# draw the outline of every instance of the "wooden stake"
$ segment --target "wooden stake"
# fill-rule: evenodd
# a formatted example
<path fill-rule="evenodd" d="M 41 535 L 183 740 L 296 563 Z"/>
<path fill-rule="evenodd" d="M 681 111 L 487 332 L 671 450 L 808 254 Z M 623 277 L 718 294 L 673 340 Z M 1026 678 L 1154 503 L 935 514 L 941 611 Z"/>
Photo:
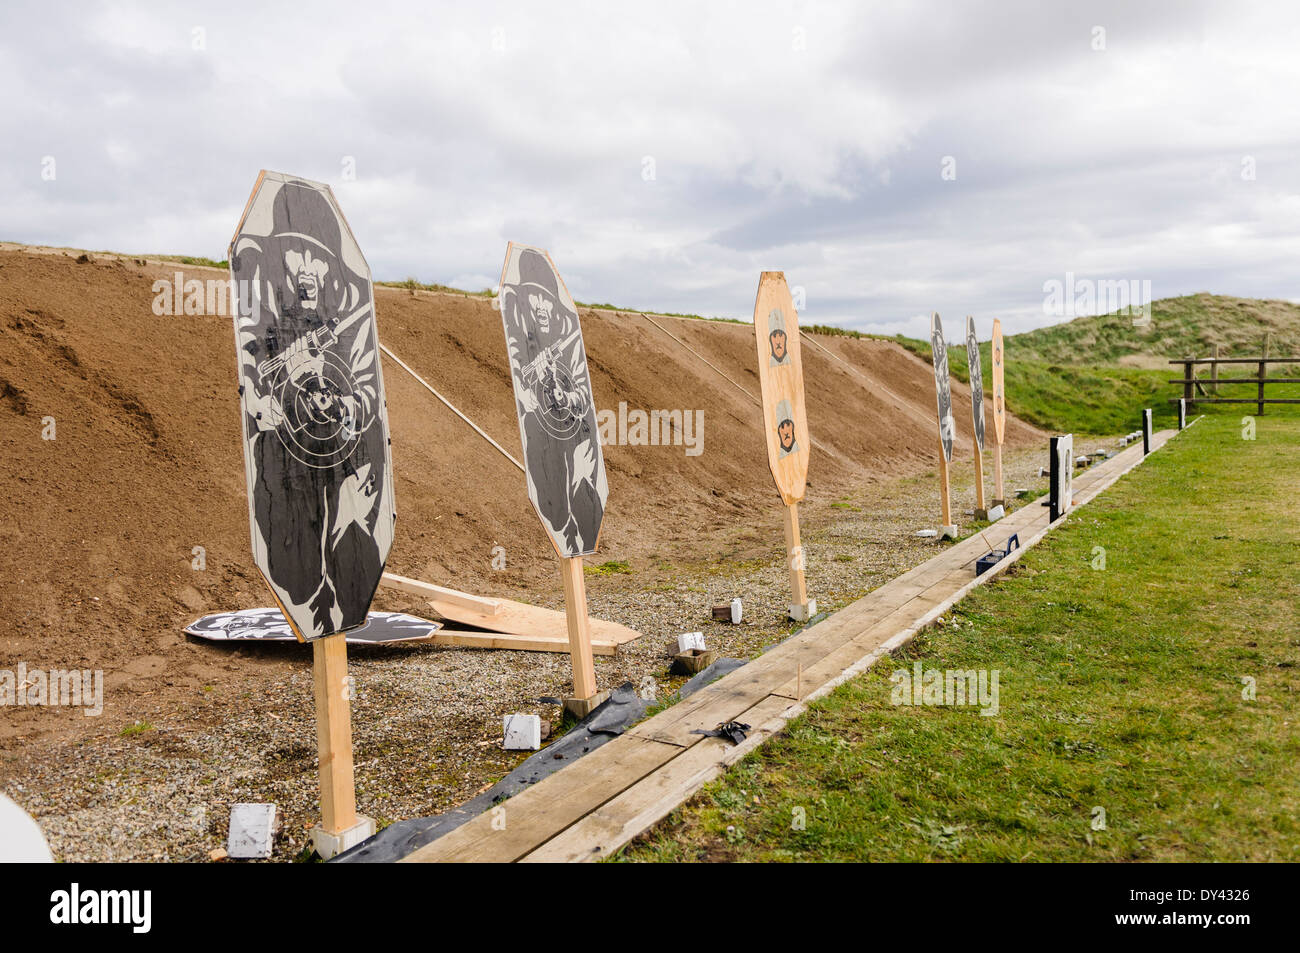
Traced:
<path fill-rule="evenodd" d="M 994 459 L 994 476 L 995 488 L 994 505 L 1001 505 L 1005 506 L 1005 499 L 1003 478 L 1002 455 L 1002 447 L 1001 443 L 995 444 Z"/>
<path fill-rule="evenodd" d="M 983 465 L 982 461 L 983 453 L 977 441 L 974 441 L 975 478 L 976 482 L 976 514 L 983 514 L 983 518 L 987 518 L 987 507 L 985 499 Z"/>
<path fill-rule="evenodd" d="M 947 527 L 953 525 L 950 496 L 950 486 L 948 462 L 944 453 L 942 440 L 940 440 L 939 471 L 941 495 L 941 511 L 942 527 Z"/>
<path fill-rule="evenodd" d="M 786 507 L 784 529 L 793 606 L 806 607 L 808 602 L 804 568 L 804 557 L 800 542 L 797 503 L 791 503 Z"/>
<path fill-rule="evenodd" d="M 580 699 L 589 699 L 597 694 L 596 682 L 585 589 L 585 582 L 582 556 L 561 558 L 566 605 L 566 612 L 573 672 L 574 697 Z"/>
<path fill-rule="evenodd" d="M 352 828 L 357 824 L 355 800 L 349 694 L 347 687 L 347 659 L 345 634 L 340 633 L 313 641 L 314 665 L 314 692 L 316 705 L 322 825 L 326 833 L 339 834 Z"/>

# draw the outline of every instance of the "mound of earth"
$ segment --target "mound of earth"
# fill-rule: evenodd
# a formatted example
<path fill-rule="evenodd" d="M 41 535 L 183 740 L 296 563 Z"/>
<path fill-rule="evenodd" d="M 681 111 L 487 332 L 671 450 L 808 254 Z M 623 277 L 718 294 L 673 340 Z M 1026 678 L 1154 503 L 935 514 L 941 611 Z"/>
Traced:
<path fill-rule="evenodd" d="M 0 249 L 0 444 L 6 464 L 0 538 L 0 667 L 102 668 L 107 691 L 164 697 L 289 662 L 188 643 L 180 630 L 200 614 L 269 604 L 269 594 L 251 560 L 231 321 L 223 314 L 156 316 L 154 282 L 183 277 L 222 281 L 222 271 L 112 256 Z M 681 566 L 768 552 L 781 538 L 781 518 L 762 436 L 752 327 L 746 325 L 584 309 L 582 319 L 598 409 L 703 411 L 702 453 L 689 456 L 684 446 L 607 446 L 609 503 L 597 562 L 626 561 L 644 586 L 659 565 Z M 528 501 L 522 473 L 393 362 L 384 358 L 399 520 L 389 570 L 446 585 L 555 605 L 560 592 L 554 554 Z M 807 505 L 822 506 L 866 484 L 934 469 L 937 443 L 933 381 L 930 365 L 890 342 L 817 336 L 803 348 L 812 451 Z M 380 340 L 515 456 L 521 453 L 500 317 L 487 298 L 376 288 Z M 49 728 L 49 713 L 15 708 L 0 727 L 0 746 Z M 953 381 L 958 456 L 971 458 L 969 390 Z M 1040 445 L 1044 435 L 1020 421 L 1008 419 L 1009 446 Z M 422 612 L 419 602 L 381 589 L 375 608 Z"/>

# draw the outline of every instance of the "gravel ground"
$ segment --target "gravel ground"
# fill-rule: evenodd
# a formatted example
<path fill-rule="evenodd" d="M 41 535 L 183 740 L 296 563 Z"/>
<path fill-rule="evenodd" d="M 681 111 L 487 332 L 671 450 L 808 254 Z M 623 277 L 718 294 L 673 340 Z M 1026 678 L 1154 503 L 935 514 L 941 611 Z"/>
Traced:
<path fill-rule="evenodd" d="M 57 859 L 67 861 L 206 861 L 212 849 L 225 846 L 230 805 L 242 802 L 275 802 L 286 819 L 273 860 L 306 858 L 309 827 L 318 820 L 315 727 L 310 663 L 288 676 L 254 675 L 237 697 L 201 697 L 197 714 L 156 714 L 147 730 L 74 743 L 31 745 L 0 760 L 0 789 L 39 819 Z M 568 655 L 408 646 L 350 652 L 350 671 L 356 682 L 353 722 L 358 809 L 381 823 L 442 812 L 487 788 L 526 756 L 501 749 L 501 717 L 512 711 L 529 711 L 557 721 L 560 710 L 536 699 L 565 694 L 571 683 Z M 783 616 L 788 599 L 778 503 L 774 495 L 771 559 L 741 563 L 718 559 L 695 565 L 660 566 L 649 580 L 643 574 L 594 577 L 588 581 L 591 614 L 623 622 L 646 633 L 611 658 L 596 658 L 601 688 L 652 679 L 660 700 L 674 692 L 683 680 L 668 676 L 668 644 L 679 632 L 703 629 L 708 645 L 723 655 L 751 657 L 795 630 Z M 914 535 L 937 522 L 934 476 L 894 480 L 853 496 L 801 505 L 809 591 L 823 610 L 836 610 L 932 555 L 940 544 Z M 1005 486 L 1044 490 L 1046 448 L 1007 456 Z M 707 607 L 737 597 L 744 601 L 745 619 L 738 626 L 710 621 Z M 953 493 L 958 517 L 974 505 L 973 485 Z"/>

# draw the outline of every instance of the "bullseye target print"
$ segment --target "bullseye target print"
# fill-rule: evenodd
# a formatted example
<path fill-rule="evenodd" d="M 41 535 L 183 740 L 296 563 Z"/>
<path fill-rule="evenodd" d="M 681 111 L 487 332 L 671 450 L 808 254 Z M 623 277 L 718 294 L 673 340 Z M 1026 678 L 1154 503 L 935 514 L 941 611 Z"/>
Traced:
<path fill-rule="evenodd" d="M 557 365 L 550 365 L 542 373 L 535 388 L 539 406 L 539 421 L 544 429 L 554 438 L 560 440 L 569 440 L 577 434 L 583 423 L 586 408 L 582 406 L 581 395 L 576 387 L 571 374 L 565 369 Z"/>
<path fill-rule="evenodd" d="M 287 366 L 279 369 L 270 388 L 278 401 L 284 420 L 275 432 L 285 449 L 299 462 L 316 469 L 329 469 L 350 458 L 356 449 L 368 422 L 361 418 L 362 401 L 352 372 L 339 356 L 331 352 L 324 352 L 314 359 L 316 365 L 305 372 Z"/>

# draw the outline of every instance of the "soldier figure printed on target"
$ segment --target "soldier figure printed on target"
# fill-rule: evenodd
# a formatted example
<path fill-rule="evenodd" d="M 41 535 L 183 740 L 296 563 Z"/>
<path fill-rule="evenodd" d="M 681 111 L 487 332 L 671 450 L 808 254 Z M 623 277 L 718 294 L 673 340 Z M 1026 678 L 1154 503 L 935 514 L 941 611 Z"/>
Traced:
<path fill-rule="evenodd" d="M 557 276 L 548 258 L 537 249 L 523 247 L 508 265 L 500 295 L 510 364 L 518 407 L 527 476 L 533 501 L 562 554 L 569 556 L 593 552 L 603 515 L 606 479 L 591 399 L 591 386 L 578 316 L 560 290 Z"/>
<path fill-rule="evenodd" d="M 377 411 L 380 394 L 369 279 L 349 266 L 343 247 L 345 225 L 322 189 L 302 181 L 284 180 L 266 208 L 273 183 L 267 180 L 232 247 L 231 270 L 241 287 L 237 325 L 248 462 L 264 491 L 253 493 L 254 545 L 265 549 L 270 582 L 291 616 L 310 617 L 315 626 L 307 638 L 363 624 L 372 591 L 361 591 L 380 571 L 392 534 L 391 519 L 380 520 L 388 435 Z M 291 510 L 282 508 L 285 497 L 295 500 Z"/>
<path fill-rule="evenodd" d="M 773 308 L 769 314 L 769 339 L 770 353 L 769 366 L 774 367 L 789 364 L 788 337 L 784 314 L 780 308 Z"/>

